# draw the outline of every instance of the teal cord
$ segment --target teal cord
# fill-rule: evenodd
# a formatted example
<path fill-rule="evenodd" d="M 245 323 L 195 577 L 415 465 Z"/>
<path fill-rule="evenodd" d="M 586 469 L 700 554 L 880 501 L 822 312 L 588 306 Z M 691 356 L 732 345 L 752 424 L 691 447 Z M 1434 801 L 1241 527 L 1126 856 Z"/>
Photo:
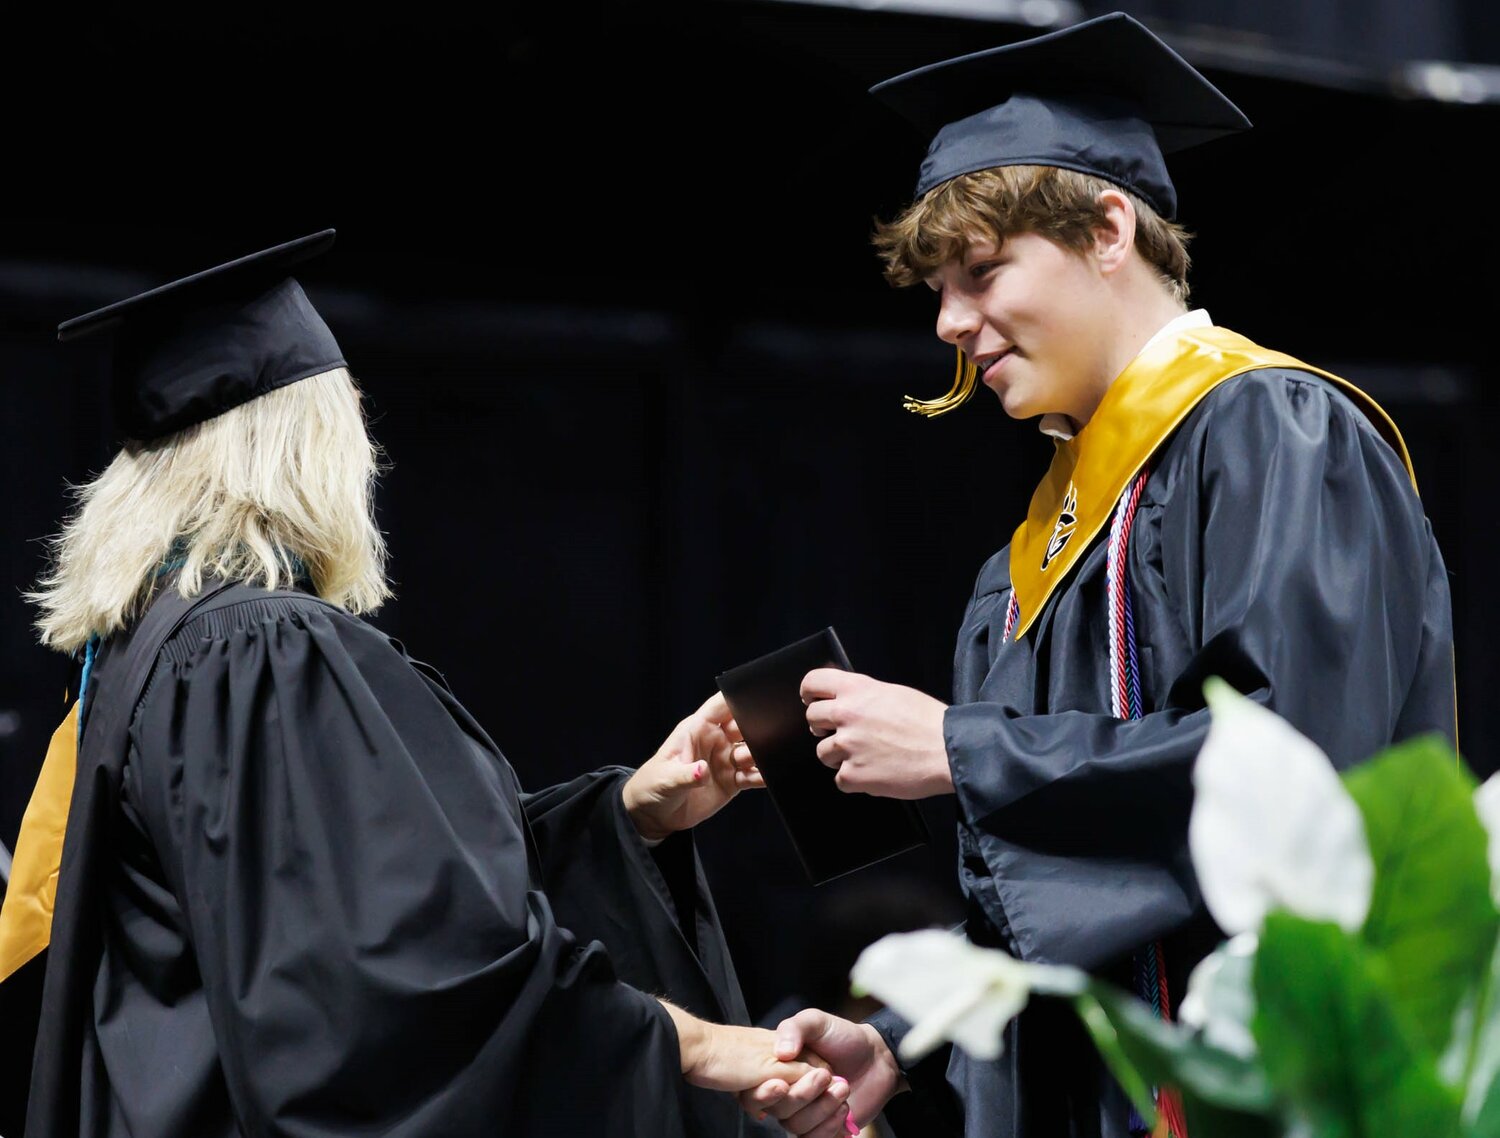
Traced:
<path fill-rule="evenodd" d="M 84 647 L 84 657 L 80 678 L 77 702 L 78 728 L 81 735 L 85 697 L 89 679 L 101 640 L 98 634 L 90 636 Z M 159 564 L 154 575 L 158 578 L 184 566 L 186 562 L 186 556 L 178 556 Z M 295 580 L 308 580 L 309 576 L 305 563 L 297 556 L 291 554 L 289 561 Z M 174 551 L 181 547 L 174 545 Z"/>
<path fill-rule="evenodd" d="M 79 686 L 79 690 L 77 702 L 78 730 L 80 734 L 82 730 L 85 693 L 100 642 L 100 637 L 96 633 L 86 642 Z"/>
<path fill-rule="evenodd" d="M 101 640 L 97 633 L 90 636 L 84 647 L 84 658 L 80 676 L 77 703 L 78 729 L 81 735 L 86 693 L 89 680 Z M 153 576 L 159 578 L 165 574 L 182 567 L 187 559 L 182 555 L 159 564 Z"/>

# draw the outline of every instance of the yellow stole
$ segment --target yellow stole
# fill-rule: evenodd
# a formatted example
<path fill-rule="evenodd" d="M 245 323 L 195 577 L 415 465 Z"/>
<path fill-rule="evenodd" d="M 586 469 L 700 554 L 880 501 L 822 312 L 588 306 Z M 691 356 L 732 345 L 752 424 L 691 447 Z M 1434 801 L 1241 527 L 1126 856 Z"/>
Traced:
<path fill-rule="evenodd" d="M 1092 418 L 1073 439 L 1059 442 L 1049 470 L 1032 497 L 1027 517 L 1013 537 L 1010 556 L 1011 581 L 1020 614 L 1013 636 L 1019 639 L 1034 623 L 1048 601 L 1108 521 L 1119 498 L 1154 453 L 1205 396 L 1223 382 L 1249 371 L 1266 368 L 1288 368 L 1312 373 L 1331 381 L 1354 400 L 1400 456 L 1415 487 L 1415 477 L 1407 449 L 1395 424 L 1373 399 L 1347 381 L 1282 353 L 1267 350 L 1227 328 L 1209 327 L 1186 330 L 1155 342 L 1133 360 L 1109 387 Z"/>
<path fill-rule="evenodd" d="M 46 948 L 49 942 L 63 842 L 76 772 L 77 748 L 77 712 L 74 704 L 54 733 L 23 820 L 12 864 L 11 877 L 0 913 L 0 983 Z"/>

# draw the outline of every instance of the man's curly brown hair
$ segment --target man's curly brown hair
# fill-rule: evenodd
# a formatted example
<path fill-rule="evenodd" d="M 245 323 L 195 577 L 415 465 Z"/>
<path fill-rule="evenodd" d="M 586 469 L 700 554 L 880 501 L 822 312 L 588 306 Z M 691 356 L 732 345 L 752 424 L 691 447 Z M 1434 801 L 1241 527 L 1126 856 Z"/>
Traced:
<path fill-rule="evenodd" d="M 1094 231 L 1106 222 L 1098 198 L 1102 191 L 1115 189 L 1127 195 L 1136 211 L 1135 246 L 1180 303 L 1188 303 L 1189 232 L 1177 223 L 1163 219 L 1137 195 L 1099 177 L 1051 166 L 1018 165 L 989 168 L 956 177 L 934 188 L 890 222 L 877 222 L 874 244 L 883 261 L 886 280 L 902 288 L 924 280 L 976 242 L 989 240 L 998 248 L 1013 233 L 1035 233 L 1080 254 L 1091 245 Z"/>

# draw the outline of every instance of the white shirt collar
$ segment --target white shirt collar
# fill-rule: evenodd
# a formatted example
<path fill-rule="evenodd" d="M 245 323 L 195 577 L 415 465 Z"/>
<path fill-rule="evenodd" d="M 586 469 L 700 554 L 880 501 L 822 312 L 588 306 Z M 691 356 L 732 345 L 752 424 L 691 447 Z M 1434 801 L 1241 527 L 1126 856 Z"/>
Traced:
<path fill-rule="evenodd" d="M 1199 308 L 1184 313 L 1166 323 L 1142 346 L 1142 352 L 1163 338 L 1189 329 L 1212 326 L 1212 320 L 1206 309 Z M 1064 441 L 1071 440 L 1074 436 L 1072 420 L 1066 415 L 1059 413 L 1050 413 L 1042 416 L 1038 425 L 1043 434 Z"/>
<path fill-rule="evenodd" d="M 1142 352 L 1158 341 L 1166 337 L 1189 329 L 1212 326 L 1212 320 L 1206 309 L 1199 308 L 1186 312 L 1171 320 L 1156 332 L 1143 346 Z"/>

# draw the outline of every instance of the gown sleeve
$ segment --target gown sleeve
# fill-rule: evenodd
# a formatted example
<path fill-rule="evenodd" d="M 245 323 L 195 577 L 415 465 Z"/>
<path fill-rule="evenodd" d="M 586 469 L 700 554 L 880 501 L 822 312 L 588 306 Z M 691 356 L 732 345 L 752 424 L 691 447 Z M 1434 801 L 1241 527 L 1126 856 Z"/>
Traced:
<path fill-rule="evenodd" d="M 1095 968 L 1180 927 L 1201 910 L 1186 846 L 1191 766 L 1207 731 L 1202 681 L 1216 674 L 1286 719 L 1321 746 L 1341 769 L 1369 756 L 1394 739 L 1421 730 L 1452 730 L 1451 619 L 1445 571 L 1418 499 L 1398 458 L 1351 403 L 1322 384 L 1279 373 L 1241 377 L 1213 393 L 1173 445 L 1187 450 L 1163 475 L 1158 544 L 1143 564 L 1132 553 L 1131 572 L 1152 576 L 1152 589 L 1133 581 L 1138 627 L 1143 602 L 1168 607 L 1189 650 L 1137 721 L 1071 709 L 1036 715 L 996 701 L 953 705 L 945 715 L 945 736 L 961 817 L 979 864 L 965 871 L 985 881 L 971 893 L 1021 956 Z M 959 675 L 975 672 L 960 646 Z M 1106 670 L 1107 659 L 1073 665 Z M 974 603 L 997 604 L 996 596 L 976 596 Z"/>
<path fill-rule="evenodd" d="M 577 935 L 604 942 L 618 974 L 634 986 L 663 995 L 697 1015 L 720 1022 L 749 1023 L 723 933 L 690 831 L 674 834 L 655 847 L 646 847 L 624 807 L 620 793 L 632 770 L 612 766 L 523 797 L 523 805 L 537 843 L 544 877 L 557 919 Z"/>
<path fill-rule="evenodd" d="M 715 1022 L 749 1024 L 749 1017 L 727 943 L 697 853 L 691 831 L 674 834 L 648 849 L 623 806 L 621 791 L 632 770 L 616 767 L 603 769 L 523 797 L 523 805 L 537 843 L 544 881 L 558 921 L 580 938 L 603 942 L 618 976 L 637 989 L 662 996 L 699 1017 Z M 684 1116 L 688 1134 L 727 1138 L 737 1135 L 782 1135 L 774 1120 L 753 1121 L 731 1096 L 688 1085 L 684 1091 Z"/>
<path fill-rule="evenodd" d="M 514 773 L 384 635 L 355 618 L 304 599 L 263 599 L 209 613 L 189 626 L 163 658 L 131 729 L 141 814 L 184 915 L 235 1117 L 246 1135 L 511 1135 L 528 1138 L 557 1134 L 680 1135 L 682 1086 L 675 1031 L 657 1000 L 618 981 L 602 945 L 581 943 L 558 923 L 547 897 L 536 888 Z"/>

